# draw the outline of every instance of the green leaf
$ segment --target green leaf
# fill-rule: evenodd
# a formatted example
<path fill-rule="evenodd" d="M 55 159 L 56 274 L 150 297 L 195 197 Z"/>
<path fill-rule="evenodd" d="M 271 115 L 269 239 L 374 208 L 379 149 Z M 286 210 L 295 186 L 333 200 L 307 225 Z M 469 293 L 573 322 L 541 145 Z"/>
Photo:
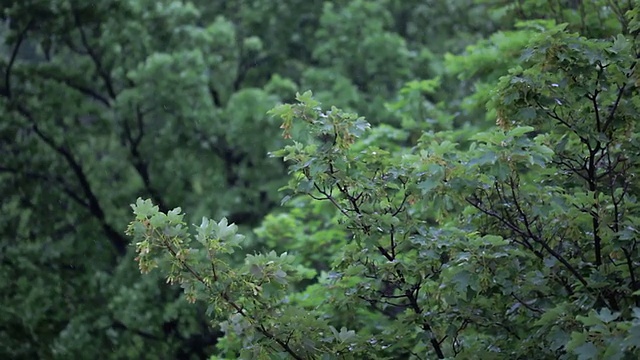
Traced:
<path fill-rule="evenodd" d="M 313 98 L 313 93 L 309 90 L 302 94 L 298 93 L 296 93 L 296 100 L 304 104 L 309 107 L 314 108 L 320 105 L 320 103 Z"/>
<path fill-rule="evenodd" d="M 287 277 L 287 273 L 281 269 L 278 269 L 274 274 L 274 280 L 279 283 L 284 285 L 288 284 Z"/>
<path fill-rule="evenodd" d="M 623 53 L 627 51 L 631 45 L 629 41 L 624 35 L 620 34 L 619 33 L 613 42 L 613 44 L 606 50 L 608 51 L 615 54 Z"/>
<path fill-rule="evenodd" d="M 478 165 L 480 166 L 490 164 L 494 164 L 498 159 L 498 155 L 493 151 L 483 151 L 481 156 L 472 158 L 468 163 L 468 166 L 473 166 Z"/>
<path fill-rule="evenodd" d="M 426 194 L 427 193 L 439 185 L 440 182 L 434 179 L 429 178 L 420 182 L 416 185 L 418 189 L 422 190 L 422 194 Z"/>
<path fill-rule="evenodd" d="M 520 137 L 535 130 L 533 127 L 529 126 L 519 126 L 509 131 L 508 134 L 510 136 L 516 138 Z"/>
<path fill-rule="evenodd" d="M 535 108 L 527 107 L 528 108 L 523 108 L 519 109 L 515 116 L 516 118 L 517 119 L 525 121 L 529 121 L 537 118 L 537 112 Z"/>
<path fill-rule="evenodd" d="M 466 294 L 468 288 L 470 287 L 471 275 L 468 271 L 464 270 L 461 271 L 456 273 L 451 279 L 451 280 L 455 285 L 456 291 L 460 294 Z"/>
<path fill-rule="evenodd" d="M 228 220 L 224 217 L 218 222 L 217 227 L 217 236 L 221 239 L 227 240 L 229 238 L 237 232 L 237 226 L 234 224 L 228 224 Z"/>
<path fill-rule="evenodd" d="M 163 213 L 158 212 L 151 216 L 149 220 L 149 222 L 152 226 L 157 228 L 165 226 L 167 222 L 167 217 L 168 216 Z"/>
<path fill-rule="evenodd" d="M 598 359 L 598 355 L 599 353 L 598 349 L 593 343 L 589 342 L 581 345 L 573 350 L 573 353 L 577 355 L 578 356 L 578 360 L 585 360 Z"/>
<path fill-rule="evenodd" d="M 345 343 L 351 342 L 354 338 L 355 340 L 356 335 L 355 331 L 351 330 L 349 330 L 345 327 L 342 327 L 340 331 L 337 335 L 337 338 L 340 342 Z"/>
<path fill-rule="evenodd" d="M 602 308 L 597 314 L 596 317 L 605 323 L 609 323 L 619 318 L 620 314 L 620 312 L 618 312 L 612 313 L 610 309 L 606 308 Z"/>
<path fill-rule="evenodd" d="M 180 207 L 178 207 L 171 210 L 169 211 L 167 215 L 167 220 L 168 218 L 169 223 L 173 225 L 182 223 L 183 217 L 184 219 L 184 214 L 181 214 L 181 210 L 182 211 Z"/>
<path fill-rule="evenodd" d="M 482 240 L 486 243 L 496 246 L 501 246 L 508 245 L 509 242 L 501 237 L 502 236 L 490 235 L 486 235 L 482 237 Z"/>
<path fill-rule="evenodd" d="M 131 206 L 135 215 L 137 220 L 142 220 L 150 218 L 155 215 L 159 211 L 158 206 L 154 206 L 151 200 L 144 200 L 140 198 L 136 199 L 136 204 L 132 204 Z"/>

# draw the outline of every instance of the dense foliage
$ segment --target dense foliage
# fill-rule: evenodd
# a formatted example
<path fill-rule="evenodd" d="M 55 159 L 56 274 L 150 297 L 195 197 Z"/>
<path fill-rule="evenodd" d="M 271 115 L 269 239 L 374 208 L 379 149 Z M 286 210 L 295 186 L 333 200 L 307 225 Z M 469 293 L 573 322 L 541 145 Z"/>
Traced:
<path fill-rule="evenodd" d="M 366 359 L 491 358 L 634 359 L 640 356 L 640 295 L 637 200 L 640 141 L 637 128 L 640 1 L 363 1 L 232 1 L 106 0 L 94 3 L 77 0 L 26 1 L 0 0 L 0 27 L 1 181 L 0 356 L 11 358 L 341 358 Z M 132 223 L 126 205 L 138 196 Z"/>

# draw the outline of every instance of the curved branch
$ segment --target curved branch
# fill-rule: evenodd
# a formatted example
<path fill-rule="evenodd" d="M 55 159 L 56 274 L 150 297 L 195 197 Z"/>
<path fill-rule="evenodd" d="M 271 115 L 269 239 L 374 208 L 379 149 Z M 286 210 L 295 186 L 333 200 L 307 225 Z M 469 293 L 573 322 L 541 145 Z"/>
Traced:
<path fill-rule="evenodd" d="M 76 192 L 69 187 L 62 178 L 58 176 L 52 177 L 45 174 L 36 172 L 28 171 L 21 171 L 20 169 L 9 167 L 4 166 L 0 166 L 0 173 L 20 174 L 21 173 L 25 176 L 29 178 L 41 180 L 45 181 L 47 183 L 57 183 L 61 188 L 64 193 L 65 193 L 73 200 L 83 207 L 89 208 L 89 205 L 86 201 L 76 194 Z"/>
<path fill-rule="evenodd" d="M 59 82 L 99 102 L 109 108 L 111 107 L 111 103 L 106 97 L 99 93 L 95 90 L 89 87 L 85 86 L 75 83 L 69 78 L 57 77 L 53 75 L 49 74 L 42 74 L 43 78 Z"/>
<path fill-rule="evenodd" d="M 144 135 L 144 114 L 139 107 L 136 107 L 136 112 L 137 134 L 134 136 L 131 128 L 126 118 L 123 121 L 124 134 L 129 144 L 128 148 L 131 156 L 131 163 L 142 179 L 144 187 L 154 201 L 162 212 L 167 212 L 169 209 L 157 190 L 152 186 L 149 171 L 149 162 L 145 160 L 139 150 L 139 146 Z"/>
<path fill-rule="evenodd" d="M 19 104 L 17 110 L 31 122 L 33 131 L 42 141 L 63 158 L 74 174 L 87 200 L 90 213 L 99 221 L 105 234 L 115 249 L 118 255 L 123 256 L 126 252 L 128 243 L 127 239 L 112 227 L 106 220 L 106 216 L 97 197 L 91 187 L 83 168 L 75 159 L 71 153 L 66 147 L 57 145 L 53 140 L 41 131 L 32 115 Z"/>
<path fill-rule="evenodd" d="M 537 235 L 535 235 L 531 229 L 531 223 L 522 208 L 517 198 L 515 191 L 516 185 L 512 177 L 509 177 L 509 184 L 511 191 L 512 199 L 519 215 L 522 217 L 526 231 L 532 240 L 539 244 L 550 254 L 564 265 L 584 286 L 588 285 L 586 280 L 564 257 L 549 246 L 547 242 L 542 239 Z"/>
<path fill-rule="evenodd" d="M 103 81 L 107 91 L 108 95 L 114 100 L 117 96 L 117 95 L 110 76 L 108 72 L 104 68 L 99 56 L 95 50 L 90 45 L 77 12 L 74 11 L 73 14 L 75 24 L 77 27 L 80 34 L 81 42 L 87 53 L 92 60 L 96 68 L 96 70 L 99 76 Z"/>
<path fill-rule="evenodd" d="M 5 73 L 5 84 L 4 89 L 0 89 L 0 94 L 1 94 L 8 98 L 12 98 L 11 79 L 11 70 L 16 61 L 19 50 L 25 38 L 26 34 L 30 28 L 34 20 L 30 20 L 22 31 L 21 30 L 17 37 L 16 43 L 13 48 Z"/>

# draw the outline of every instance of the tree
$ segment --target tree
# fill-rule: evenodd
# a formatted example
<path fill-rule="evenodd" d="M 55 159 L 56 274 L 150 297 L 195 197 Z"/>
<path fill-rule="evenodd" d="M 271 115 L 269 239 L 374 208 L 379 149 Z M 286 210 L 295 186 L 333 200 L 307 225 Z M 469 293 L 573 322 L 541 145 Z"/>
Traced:
<path fill-rule="evenodd" d="M 218 339 L 220 329 L 205 322 L 204 307 L 189 306 L 159 275 L 139 277 L 133 269 L 134 256 L 122 231 L 128 222 L 127 203 L 138 196 L 150 197 L 164 212 L 180 204 L 195 220 L 206 214 L 228 218 L 248 233 L 248 251 L 264 248 L 269 239 L 247 232 L 275 208 L 280 198 L 276 190 L 286 182 L 284 164 L 264 155 L 283 146 L 276 121 L 265 113 L 280 101 L 291 101 L 298 88 L 313 88 L 323 101 L 353 109 L 377 119 L 399 124 L 398 110 L 386 109 L 405 80 L 441 73 L 439 50 L 428 51 L 443 41 L 419 35 L 427 17 L 439 17 L 438 32 L 427 26 L 429 34 L 441 34 L 459 50 L 470 41 L 448 37 L 451 7 L 432 7 L 407 20 L 401 14 L 410 14 L 414 3 L 379 1 L 336 1 L 332 6 L 319 1 L 133 1 L 30 1 L 0 0 L 0 189 L 2 218 L 0 222 L 0 304 L 0 358 L 128 358 L 174 356 L 206 357 Z M 358 27 L 366 27 L 366 42 L 336 40 L 359 33 Z M 422 102 L 424 93 L 415 89 L 411 106 Z M 407 142 L 415 143 L 422 126 L 419 122 Z M 315 254 L 314 266 L 326 261 L 326 252 Z M 369 16 L 352 23 L 348 18 L 363 11 Z M 456 24 L 466 32 L 481 36 L 475 29 Z M 468 1 L 459 1 L 452 8 L 464 9 Z M 442 100 L 432 93 L 430 100 L 435 104 Z M 324 210 L 316 212 L 324 219 Z"/>
<path fill-rule="evenodd" d="M 278 101 L 277 94 L 245 86 L 236 69 L 247 61 L 241 54 L 249 45 L 239 39 L 232 23 L 224 18 L 206 19 L 193 4 L 167 1 L 103 1 L 98 4 L 75 1 L 29 2 L 2 1 L 3 54 L 0 64 L 0 101 L 2 108 L 0 177 L 2 200 L 2 302 L 1 352 L 6 358 L 103 357 L 105 348 L 115 348 L 112 357 L 154 357 L 168 352 L 180 357 L 180 347 L 196 355 L 215 342 L 215 332 L 196 314 L 201 310 L 189 307 L 157 278 L 132 277 L 132 255 L 122 231 L 126 226 L 126 199 L 145 194 L 166 209 L 177 203 L 188 204 L 193 213 L 215 210 L 239 223 L 254 224 L 273 206 L 284 168 L 275 162 L 263 161 L 261 153 L 278 146 L 275 127 L 264 142 L 245 143 L 240 136 L 251 132 L 265 134 L 262 125 L 271 121 L 264 113 Z M 271 83 L 275 92 L 287 82 Z"/>
<path fill-rule="evenodd" d="M 485 84 L 470 99 L 490 99 L 485 117 L 492 117 L 498 126 L 481 130 L 470 126 L 423 131 L 415 146 L 406 147 L 412 129 L 374 128 L 360 116 L 336 108 L 324 109 L 310 92 L 296 95 L 297 103 L 277 106 L 270 114 L 282 120 L 283 137 L 294 141 L 272 154 L 288 163 L 291 178 L 285 189 L 292 213 L 267 218 L 257 234 L 273 242 L 284 239 L 286 253 L 267 252 L 246 256 L 243 265 L 234 265 L 228 256 L 242 246 L 242 237 L 226 219 L 216 222 L 205 218 L 192 235 L 179 208 L 163 213 L 151 201 L 139 199 L 133 206 L 135 217 L 127 229 L 136 244 L 139 266 L 144 273 L 159 266 L 170 282 L 181 284 L 189 301 L 203 301 L 214 319 L 223 319 L 222 355 L 246 358 L 528 358 L 631 359 L 640 356 L 639 254 L 637 243 L 638 133 L 636 129 L 639 106 L 637 64 L 640 4 L 603 3 L 577 12 L 561 7 L 547 19 L 538 18 L 539 2 L 527 1 L 508 6 L 526 17 L 512 29 L 468 49 L 485 61 L 467 65 L 469 79 L 478 75 Z M 399 114 L 415 115 L 415 94 L 433 91 L 434 82 L 408 82 L 393 109 Z M 307 246 L 326 245 L 326 259 L 313 261 Z M 502 56 L 504 68 L 486 72 L 491 59 Z M 608 28 L 590 32 L 594 19 L 601 19 Z M 510 52 L 492 51 L 503 43 Z M 446 118 L 438 108 L 429 110 Z"/>

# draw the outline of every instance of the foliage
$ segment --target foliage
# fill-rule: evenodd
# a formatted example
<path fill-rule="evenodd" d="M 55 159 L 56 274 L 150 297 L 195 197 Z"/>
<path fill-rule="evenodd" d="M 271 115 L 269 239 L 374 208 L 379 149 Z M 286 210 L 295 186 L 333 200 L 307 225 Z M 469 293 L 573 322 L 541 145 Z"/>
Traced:
<path fill-rule="evenodd" d="M 265 113 L 280 101 L 291 101 L 298 88 L 314 88 L 323 101 L 367 113 L 386 112 L 385 101 L 394 101 L 395 92 L 407 79 L 440 71 L 436 54 L 427 45 L 415 30 L 424 27 L 424 17 L 405 19 L 414 3 L 339 1 L 332 6 L 319 1 L 237 1 L 109 0 L 94 2 L 61 0 L 43 1 L 1 0 L 0 5 L 0 189 L 2 218 L 0 222 L 0 303 L 0 358 L 112 358 L 205 357 L 219 339 L 219 327 L 205 322 L 204 307 L 187 306 L 158 276 L 136 277 L 128 240 L 122 234 L 128 219 L 126 204 L 138 196 L 150 197 L 164 212 L 179 204 L 196 220 L 205 214 L 228 218 L 247 230 L 257 225 L 278 202 L 277 189 L 286 182 L 284 165 L 264 155 L 283 146 L 275 120 Z M 248 232 L 247 249 L 263 249 L 274 242 Z M 367 25 L 367 41 L 336 41 Z M 310 261 L 300 261 L 311 267 L 323 262 L 330 249 Z M 451 9 L 437 7 L 421 14 L 437 17 Z M 352 23 L 348 17 L 370 8 L 369 16 Z M 439 30 L 457 21 L 440 16 Z M 396 120 L 389 113 L 380 119 Z M 356 45 L 357 51 L 342 47 Z"/>
<path fill-rule="evenodd" d="M 477 76 L 492 91 L 474 99 L 488 99 L 487 116 L 493 116 L 497 126 L 484 131 L 440 125 L 422 133 L 415 146 L 405 148 L 412 127 L 397 129 L 382 126 L 391 136 L 382 139 L 363 118 L 335 107 L 325 111 L 309 92 L 297 95 L 297 103 L 276 106 L 270 113 L 282 120 L 283 137 L 293 142 L 272 154 L 288 163 L 290 177 L 284 201 L 291 201 L 290 213 L 268 216 L 257 234 L 275 246 L 294 251 L 295 255 L 247 255 L 244 267 L 225 269 L 225 277 L 217 280 L 218 245 L 206 244 L 199 250 L 191 250 L 191 236 L 179 221 L 154 223 L 153 219 L 170 219 L 147 201 L 138 200 L 129 232 L 137 243 L 141 267 L 156 261 L 172 280 L 175 273 L 189 294 L 201 283 L 213 288 L 194 292 L 206 302 L 234 302 L 230 309 L 214 314 L 234 324 L 250 324 L 227 329 L 222 351 L 228 356 L 252 357 L 285 355 L 295 358 L 580 358 L 636 358 L 640 353 L 640 313 L 638 273 L 636 177 L 638 148 L 637 117 L 639 110 L 636 39 L 624 31 L 637 22 L 637 11 L 628 11 L 618 36 L 606 39 L 581 35 L 552 20 L 529 20 L 519 23 L 517 28 L 469 48 L 470 59 L 451 57 L 453 69 L 469 80 Z M 410 126 L 410 119 L 426 109 L 412 95 L 433 92 L 437 82 L 410 82 L 390 106 Z M 326 230 L 333 238 L 322 263 L 308 248 L 327 243 Z M 210 236 L 225 249 L 237 244 L 214 231 Z M 308 266 L 321 270 L 314 284 L 302 279 Z M 491 59 L 500 57 L 510 48 L 496 72 L 489 66 Z M 203 262 L 185 255 L 204 251 L 211 255 Z M 318 219 L 316 203 L 334 206 Z M 446 120 L 446 108 L 426 108 Z M 165 262 L 174 264 L 170 271 L 161 264 Z"/>
<path fill-rule="evenodd" d="M 65 0 L 35 1 L 0 0 L 0 206 L 3 216 L 0 220 L 0 357 L 13 358 L 232 358 L 433 358 L 634 358 L 638 357 L 637 204 L 637 38 L 640 26 L 637 1 L 575 1 L 397 0 L 283 1 Z M 135 204 L 136 218 L 127 230 L 139 246 L 133 248 L 122 232 L 130 218 L 126 205 L 137 197 L 152 199 Z M 134 258 L 142 265 L 161 269 L 139 277 Z M 170 210 L 179 204 L 189 215 Z M 198 220 L 205 215 L 227 221 Z M 284 185 L 282 207 L 277 189 Z"/>

